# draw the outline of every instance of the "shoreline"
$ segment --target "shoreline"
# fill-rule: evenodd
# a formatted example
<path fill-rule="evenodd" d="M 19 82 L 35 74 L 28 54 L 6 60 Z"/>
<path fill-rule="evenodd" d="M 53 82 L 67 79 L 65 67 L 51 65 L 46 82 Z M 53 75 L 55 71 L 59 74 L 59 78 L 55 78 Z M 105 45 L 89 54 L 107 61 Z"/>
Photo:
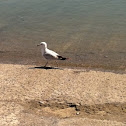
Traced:
<path fill-rule="evenodd" d="M 66 65 L 58 64 L 58 68 L 61 69 L 68 69 L 80 71 L 92 71 L 90 70 L 94 71 L 107 72 L 109 72 L 117 74 L 126 74 L 126 69 L 107 69 L 100 67 L 94 67 L 84 66 L 86 67 L 82 66 L 84 67 L 80 66 L 72 66 L 68 65 L 70 66 Z M 5 62 L 0 62 L 0 64 L 7 65 L 17 65 L 26 66 L 30 66 L 39 67 L 37 68 L 45 66 L 43 64 L 47 61 L 43 62 L 42 61 L 42 65 L 39 63 L 35 63 L 35 62 L 31 64 L 27 63 L 22 62 L 24 63 L 19 63 Z M 47 70 L 48 68 L 51 69 L 48 67 L 57 68 L 56 64 L 57 65 L 55 62 L 49 62 L 48 66 L 47 64 Z"/>
<path fill-rule="evenodd" d="M 125 90 L 126 86 L 126 74 L 121 74 L 112 72 L 104 71 L 99 71 L 83 69 L 70 69 L 66 68 L 58 69 L 45 69 L 32 65 L 26 65 L 4 64 L 0 64 L 0 87 L 1 85 L 0 92 L 0 105 L 1 109 L 0 113 L 0 117 L 2 117 L 0 121 L 6 124 L 11 121 L 18 124 L 23 125 L 29 125 L 33 124 L 38 125 L 39 122 L 44 125 L 44 123 L 48 125 L 47 122 L 51 123 L 56 122 L 56 125 L 60 126 L 71 125 L 76 124 L 76 126 L 83 126 L 84 123 L 91 123 L 96 124 L 96 126 L 104 125 L 108 125 L 112 126 L 116 125 L 121 126 L 125 125 L 126 109 L 125 110 L 126 102 L 126 94 Z M 7 123 L 6 120 L 10 120 Z M 63 123 L 65 125 L 60 125 Z"/>
<path fill-rule="evenodd" d="M 123 63 L 125 62 L 119 63 L 119 61 L 112 62 L 112 61 L 110 62 L 108 58 L 102 58 L 104 59 L 103 61 L 99 59 L 100 60 L 96 60 L 96 58 L 92 59 L 93 57 L 88 56 L 91 58 L 87 59 L 83 59 L 84 61 L 82 62 L 79 58 L 77 63 L 77 59 L 74 57 L 73 56 L 70 60 L 66 61 L 58 61 L 59 66 L 62 67 L 70 68 L 81 69 L 98 69 L 112 71 L 110 70 L 115 71 L 124 71 L 125 73 L 126 69 L 126 65 Z M 9 51 L 0 51 L 0 55 L 1 59 L 0 63 L 7 64 L 11 64 L 28 65 L 40 65 L 40 66 L 44 65 L 46 61 L 44 60 L 46 59 L 42 58 L 41 53 L 37 52 L 34 54 L 31 52 L 28 53 L 28 52 L 25 53 L 21 51 L 22 52 L 13 51 L 15 52 Z M 55 61 L 51 61 L 50 60 L 49 65 L 54 65 L 54 66 L 56 65 Z M 66 57 L 68 57 L 67 54 Z"/>

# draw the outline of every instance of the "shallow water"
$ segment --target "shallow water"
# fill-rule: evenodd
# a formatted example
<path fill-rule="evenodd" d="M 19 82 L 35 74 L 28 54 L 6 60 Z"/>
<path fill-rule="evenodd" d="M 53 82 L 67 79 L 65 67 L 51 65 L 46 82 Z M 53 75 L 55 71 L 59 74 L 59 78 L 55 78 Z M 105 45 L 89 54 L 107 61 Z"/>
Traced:
<path fill-rule="evenodd" d="M 1 60 L 0 62 L 8 61 L 15 63 L 21 62 L 21 58 L 24 59 L 33 59 L 37 64 L 37 60 L 41 62 L 40 54 L 40 50 L 36 46 L 39 42 L 44 41 L 48 42 L 48 47 L 52 49 L 65 56 L 70 57 L 70 60 L 64 63 L 60 63 L 63 65 L 68 65 L 88 67 L 100 67 L 112 69 L 116 69 L 117 68 L 122 69 L 126 68 L 126 0 L 66 0 L 21 0 L 0 0 L 0 52 Z M 15 60 L 19 58 L 20 56 L 20 60 Z"/>

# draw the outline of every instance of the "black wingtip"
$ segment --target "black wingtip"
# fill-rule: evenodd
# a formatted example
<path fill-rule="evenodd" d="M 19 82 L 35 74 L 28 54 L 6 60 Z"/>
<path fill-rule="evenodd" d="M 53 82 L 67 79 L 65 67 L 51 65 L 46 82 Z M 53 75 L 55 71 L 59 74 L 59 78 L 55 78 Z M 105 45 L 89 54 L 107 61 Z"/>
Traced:
<path fill-rule="evenodd" d="M 58 59 L 61 60 L 66 60 L 70 58 L 61 57 L 63 56 L 58 56 Z"/>

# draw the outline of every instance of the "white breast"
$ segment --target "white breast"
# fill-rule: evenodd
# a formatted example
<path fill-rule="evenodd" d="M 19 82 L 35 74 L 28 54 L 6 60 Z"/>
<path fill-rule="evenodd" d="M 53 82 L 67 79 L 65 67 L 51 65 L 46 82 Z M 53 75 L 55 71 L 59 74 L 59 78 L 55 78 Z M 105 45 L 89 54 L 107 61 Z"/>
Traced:
<path fill-rule="evenodd" d="M 42 57 L 45 53 L 45 48 L 43 46 L 41 49 Z"/>

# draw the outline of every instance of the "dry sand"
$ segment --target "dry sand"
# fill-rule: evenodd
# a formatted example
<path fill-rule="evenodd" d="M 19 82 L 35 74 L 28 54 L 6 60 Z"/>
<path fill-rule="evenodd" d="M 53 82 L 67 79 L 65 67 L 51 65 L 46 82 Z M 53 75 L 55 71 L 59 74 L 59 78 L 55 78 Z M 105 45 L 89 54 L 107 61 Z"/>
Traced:
<path fill-rule="evenodd" d="M 0 126 L 7 126 L 5 125 L 13 126 L 125 126 L 126 124 L 126 73 L 117 73 L 105 71 L 101 71 L 81 69 L 66 69 L 68 68 L 60 69 L 48 69 L 48 70 L 30 65 L 20 65 L 4 64 L 0 64 Z"/>

